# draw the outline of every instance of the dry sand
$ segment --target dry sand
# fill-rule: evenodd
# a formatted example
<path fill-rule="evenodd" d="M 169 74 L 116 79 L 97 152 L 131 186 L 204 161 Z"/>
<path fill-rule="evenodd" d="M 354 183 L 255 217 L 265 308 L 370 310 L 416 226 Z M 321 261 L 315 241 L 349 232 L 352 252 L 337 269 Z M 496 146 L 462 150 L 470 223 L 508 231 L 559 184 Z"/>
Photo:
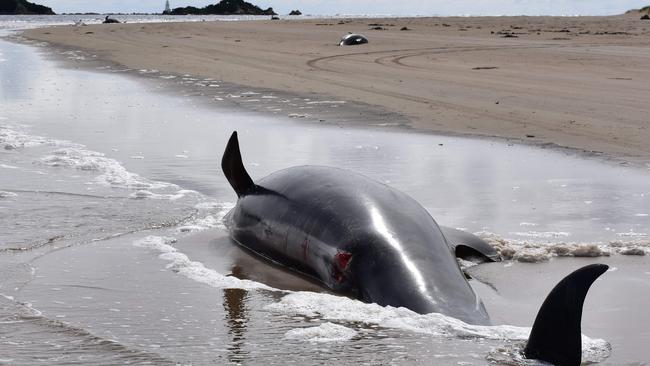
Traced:
<path fill-rule="evenodd" d="M 156 69 L 166 72 L 209 77 L 246 86 L 267 88 L 304 94 L 314 93 L 341 100 L 369 103 L 406 116 L 416 130 L 504 137 L 604 153 L 633 163 L 650 164 L 650 29 L 650 21 L 642 21 L 635 16 L 599 17 L 523 17 L 376 19 L 341 20 L 337 19 L 102 25 L 80 27 L 65 26 L 27 31 L 28 37 L 64 46 L 89 50 L 103 59 L 137 69 Z M 367 45 L 338 47 L 338 39 L 348 32 L 363 33 L 371 40 Z"/>

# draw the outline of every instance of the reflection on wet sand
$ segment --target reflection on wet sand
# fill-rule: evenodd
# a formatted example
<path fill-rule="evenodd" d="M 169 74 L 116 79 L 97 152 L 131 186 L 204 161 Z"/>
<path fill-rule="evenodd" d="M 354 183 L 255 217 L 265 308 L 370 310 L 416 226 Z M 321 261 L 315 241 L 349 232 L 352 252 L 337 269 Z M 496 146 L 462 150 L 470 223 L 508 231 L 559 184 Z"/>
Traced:
<path fill-rule="evenodd" d="M 278 264 L 262 258 L 253 252 L 243 247 L 238 245 L 226 237 L 213 246 L 217 253 L 224 253 L 219 255 L 232 261 L 231 273 L 230 275 L 240 279 L 260 282 L 277 289 L 295 291 L 330 292 L 313 279 Z M 269 293 L 269 295 L 275 298 L 277 294 Z"/>
<path fill-rule="evenodd" d="M 232 363 L 238 364 L 244 361 L 249 352 L 244 348 L 246 340 L 245 336 L 248 320 L 248 313 L 246 303 L 248 296 L 248 291 L 243 289 L 224 289 L 223 294 L 224 308 L 226 312 L 226 322 L 228 329 L 228 333 L 231 338 L 230 344 L 227 348 L 228 352 L 228 360 Z M 237 277 L 241 272 L 241 266 L 234 266 L 231 274 Z"/>

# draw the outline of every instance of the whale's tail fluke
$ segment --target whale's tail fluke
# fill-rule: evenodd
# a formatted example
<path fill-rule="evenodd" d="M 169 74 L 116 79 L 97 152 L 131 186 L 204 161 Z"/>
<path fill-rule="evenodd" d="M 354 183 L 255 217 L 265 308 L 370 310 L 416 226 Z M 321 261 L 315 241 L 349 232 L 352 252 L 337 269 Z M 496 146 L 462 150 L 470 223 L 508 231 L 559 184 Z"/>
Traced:
<path fill-rule="evenodd" d="M 603 264 L 593 264 L 581 268 L 568 275 L 553 288 L 542 305 L 535 320 L 529 339 L 524 351 L 526 357 L 550 362 L 555 365 L 567 366 L 580 365 L 582 349 L 581 336 L 581 320 L 583 304 L 587 293 L 592 283 L 602 274 L 607 271 L 609 267 Z"/>
<path fill-rule="evenodd" d="M 221 164 L 222 170 L 228 181 L 239 197 L 240 197 L 256 186 L 243 165 L 236 131 L 234 131 L 229 140 L 223 155 Z"/>

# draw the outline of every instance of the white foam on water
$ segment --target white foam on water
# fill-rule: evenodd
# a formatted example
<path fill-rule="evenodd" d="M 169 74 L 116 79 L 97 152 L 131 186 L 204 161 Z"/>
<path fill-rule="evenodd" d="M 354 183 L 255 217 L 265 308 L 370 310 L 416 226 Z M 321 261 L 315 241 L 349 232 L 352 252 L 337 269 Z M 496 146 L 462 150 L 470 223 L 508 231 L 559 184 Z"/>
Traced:
<path fill-rule="evenodd" d="M 212 269 L 206 267 L 200 262 L 191 260 L 172 245 L 177 241 L 174 237 L 148 236 L 134 242 L 135 246 L 149 249 L 158 253 L 159 258 L 168 262 L 167 268 L 190 279 L 219 289 L 232 288 L 251 290 L 271 290 L 285 293 L 280 301 L 263 306 L 266 311 L 281 313 L 285 315 L 311 317 L 339 323 L 359 323 L 426 334 L 437 337 L 484 339 L 506 342 L 522 342 L 528 339 L 531 328 L 506 325 L 490 326 L 471 325 L 454 318 L 437 313 L 419 314 L 402 307 L 398 308 L 365 303 L 345 297 L 322 293 L 282 291 L 257 282 L 224 275 Z M 291 339 L 319 342 L 347 341 L 355 337 L 354 331 L 343 326 L 326 323 L 316 328 L 295 329 L 288 331 L 285 336 Z M 600 339 L 593 339 L 582 335 L 583 360 L 587 362 L 599 362 L 609 357 L 611 350 L 609 343 Z M 215 204 L 205 203 L 202 207 L 215 207 Z"/>
<path fill-rule="evenodd" d="M 632 255 L 644 255 L 650 251 L 650 240 L 644 235 L 629 235 L 629 240 L 618 240 L 605 243 L 551 242 L 538 242 L 527 240 L 521 240 L 505 239 L 496 234 L 488 232 L 478 232 L 474 233 L 491 245 L 500 255 L 504 260 L 512 260 L 532 263 L 546 261 L 554 257 L 599 257 L 610 256 L 615 254 Z"/>
<path fill-rule="evenodd" d="M 331 101 L 325 100 L 327 101 L 311 101 L 306 103 L 306 104 L 313 105 L 323 105 L 344 104 L 347 102 L 345 101 Z"/>
<path fill-rule="evenodd" d="M 616 235 L 620 237 L 646 237 L 649 235 L 646 233 L 639 233 L 632 231 L 628 231 L 630 232 L 625 232 L 617 233 Z"/>
<path fill-rule="evenodd" d="M 376 304 L 368 304 L 360 301 L 338 296 L 320 293 L 304 292 L 295 292 L 285 295 L 279 302 L 264 306 L 266 310 L 274 312 L 311 317 L 319 317 L 326 320 L 341 322 L 359 322 L 389 328 L 399 329 L 441 337 L 486 339 L 502 341 L 524 341 L 528 339 L 531 328 L 506 325 L 490 326 L 471 325 L 454 318 L 437 313 L 419 314 L 405 308 L 384 307 Z M 602 361 L 610 355 L 611 347 L 606 341 L 599 339 L 593 339 L 582 335 L 583 361 L 594 362 Z"/>
<path fill-rule="evenodd" d="M 223 221 L 225 215 L 236 205 L 231 202 L 204 202 L 194 206 L 199 212 L 200 217 L 193 220 L 177 228 L 176 231 L 180 233 L 191 232 L 197 232 L 215 228 L 226 230 L 226 227 Z"/>
<path fill-rule="evenodd" d="M 646 249 L 636 246 L 632 247 L 629 247 L 625 248 L 620 251 L 620 254 L 624 255 L 635 256 L 645 256 L 646 254 Z"/>
<path fill-rule="evenodd" d="M 219 289 L 236 288 L 250 290 L 256 289 L 275 290 L 272 288 L 260 283 L 248 280 L 242 280 L 235 277 L 227 276 L 205 267 L 201 262 L 192 261 L 185 255 L 172 246 L 177 240 L 171 237 L 152 236 L 148 236 L 133 243 L 135 246 L 150 249 L 159 252 L 159 258 L 169 262 L 167 268 L 190 279 Z"/>
<path fill-rule="evenodd" d="M 140 189 L 158 189 L 176 187 L 172 184 L 168 183 L 151 181 L 134 173 L 128 171 L 117 161 L 111 158 L 107 158 L 104 154 L 98 152 L 87 150 L 81 145 L 70 144 L 75 147 L 66 147 L 58 149 L 40 159 L 41 163 L 53 167 L 60 167 L 100 173 L 94 180 L 95 183 L 117 188 Z"/>
<path fill-rule="evenodd" d="M 172 194 L 161 194 L 142 189 L 140 189 L 133 193 L 128 197 L 138 199 L 158 199 L 174 201 L 185 197 L 191 194 L 195 195 L 199 195 L 199 193 L 195 191 L 191 190 L 179 190 Z"/>
<path fill-rule="evenodd" d="M 352 329 L 332 323 L 328 322 L 316 327 L 301 328 L 293 329 L 285 333 L 285 339 L 304 341 L 315 343 L 342 342 L 347 341 L 357 336 L 358 332 Z"/>
<path fill-rule="evenodd" d="M 195 220 L 185 225 L 181 226 L 176 229 L 179 232 L 195 232 L 207 230 L 211 228 L 219 227 L 223 228 L 222 222 L 218 219 L 211 215 Z"/>
<path fill-rule="evenodd" d="M 530 231 L 526 232 L 514 232 L 508 233 L 512 235 L 533 238 L 546 238 L 544 239 L 552 238 L 569 237 L 571 234 L 567 232 L 543 232 L 533 231 Z"/>
<path fill-rule="evenodd" d="M 11 192 L 1 191 L 0 192 L 0 199 L 4 198 L 8 198 L 17 197 L 17 194 Z"/>
<path fill-rule="evenodd" d="M 34 308 L 32 304 L 28 302 L 20 302 L 16 300 L 13 296 L 7 295 L 0 293 L 0 297 L 1 297 L 11 302 L 20 306 L 21 310 L 20 317 L 23 319 L 28 319 L 32 317 L 38 317 L 42 316 L 42 312 Z"/>
<path fill-rule="evenodd" d="M 46 145 L 55 146 L 59 145 L 61 141 L 49 139 L 39 136 L 29 135 L 20 130 L 20 128 L 15 126 L 0 126 L 0 146 L 5 150 L 12 150 L 24 148 L 34 147 L 42 145 Z"/>
<path fill-rule="evenodd" d="M 117 160 L 107 157 L 102 153 L 89 150 L 83 145 L 63 140 L 50 139 L 45 137 L 27 134 L 19 126 L 2 126 L 0 128 L 0 146 L 6 150 L 11 150 L 42 146 L 51 146 L 57 148 L 39 159 L 40 163 L 47 166 L 60 168 L 73 169 L 89 172 L 95 172 L 99 174 L 93 179 L 94 183 L 116 188 L 139 189 L 146 189 L 151 190 L 178 187 L 172 184 L 150 180 L 128 171 Z M 171 199 L 180 198 L 176 195 L 170 195 L 166 197 Z M 6 169 L 16 168 L 8 165 L 0 166 Z"/>

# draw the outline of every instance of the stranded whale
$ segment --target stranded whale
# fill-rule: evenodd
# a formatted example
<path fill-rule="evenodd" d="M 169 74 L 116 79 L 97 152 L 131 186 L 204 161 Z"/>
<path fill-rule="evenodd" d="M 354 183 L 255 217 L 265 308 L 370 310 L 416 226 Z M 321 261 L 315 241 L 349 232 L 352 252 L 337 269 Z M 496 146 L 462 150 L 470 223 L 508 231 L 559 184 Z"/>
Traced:
<path fill-rule="evenodd" d="M 339 46 L 344 46 L 364 44 L 368 43 L 368 39 L 364 36 L 360 34 L 354 34 L 350 33 L 342 37 L 341 42 L 340 40 Z"/>
<path fill-rule="evenodd" d="M 472 324 L 490 325 L 490 320 L 482 302 L 471 288 L 454 255 L 498 259 L 496 252 L 489 245 L 473 235 L 452 229 L 441 228 L 423 207 L 406 194 L 356 173 L 336 168 L 313 166 L 293 167 L 273 173 L 255 183 L 244 168 L 235 131 L 228 143 L 222 159 L 222 170 L 238 197 L 237 203 L 225 219 L 231 238 L 240 245 L 271 261 L 308 276 L 335 291 L 367 302 L 406 308 L 422 314 L 436 312 L 451 316 Z M 591 265 L 583 268 L 566 277 L 550 294 L 539 312 L 525 352 L 530 357 L 565 364 L 564 360 L 581 360 L 580 324 L 583 300 L 592 282 L 608 268 L 604 265 Z"/>

